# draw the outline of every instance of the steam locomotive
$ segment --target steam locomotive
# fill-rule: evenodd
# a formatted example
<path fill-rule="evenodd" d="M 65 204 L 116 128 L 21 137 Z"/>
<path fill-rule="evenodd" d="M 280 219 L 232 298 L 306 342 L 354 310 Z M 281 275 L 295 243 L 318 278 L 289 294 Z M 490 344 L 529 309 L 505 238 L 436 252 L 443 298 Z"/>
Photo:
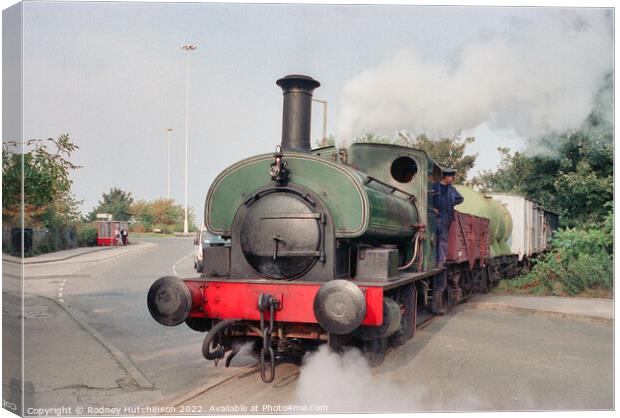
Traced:
<path fill-rule="evenodd" d="M 310 140 L 312 93 L 321 83 L 305 75 L 290 75 L 276 81 L 284 96 L 281 145 L 272 153 L 253 156 L 226 168 L 213 182 L 206 197 L 204 223 L 209 232 L 231 239 L 231 245 L 204 249 L 202 276 L 193 278 L 162 277 L 151 286 L 146 299 L 150 313 L 161 325 L 174 326 L 184 322 L 193 330 L 207 333 L 201 349 L 205 358 L 216 362 L 224 358 L 227 367 L 243 343 L 251 342 L 260 361 L 261 377 L 266 382 L 274 381 L 276 360 L 297 359 L 307 350 L 326 342 L 336 350 L 346 346 L 358 346 L 374 364 L 381 361 L 388 347 L 402 344 L 415 335 L 416 327 L 428 315 L 441 314 L 470 295 L 486 291 L 501 278 L 516 275 L 537 252 L 545 251 L 549 236 L 557 224 L 557 216 L 518 196 L 487 196 L 457 185 L 465 200 L 458 208 L 450 229 L 448 264 L 440 269 L 436 263 L 435 213 L 432 209 L 432 183 L 440 180 L 442 169 L 422 150 L 387 144 L 356 143 L 343 150 L 331 146 L 312 150 Z M 528 242 L 518 252 L 514 247 Z"/>

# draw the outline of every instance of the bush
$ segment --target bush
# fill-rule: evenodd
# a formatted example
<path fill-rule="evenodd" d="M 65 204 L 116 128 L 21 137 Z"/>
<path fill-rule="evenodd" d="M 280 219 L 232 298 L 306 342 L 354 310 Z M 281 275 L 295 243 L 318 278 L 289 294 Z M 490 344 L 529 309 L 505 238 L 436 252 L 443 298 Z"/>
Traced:
<path fill-rule="evenodd" d="M 184 222 L 180 222 L 174 225 L 174 231 L 179 233 L 183 233 L 184 231 Z M 190 222 L 188 224 L 188 232 L 192 233 L 200 230 L 198 228 L 194 223 Z"/>
<path fill-rule="evenodd" d="M 78 246 L 82 247 L 89 246 L 97 246 L 97 229 L 94 224 L 90 223 L 91 224 L 84 224 L 78 225 L 77 232 L 77 236 Z"/>
<path fill-rule="evenodd" d="M 143 223 L 133 223 L 135 224 L 131 224 L 129 228 L 129 232 L 142 233 L 147 232 L 148 229 L 147 228 Z"/>
<path fill-rule="evenodd" d="M 51 240 L 44 240 L 37 249 L 27 253 L 26 252 L 26 256 L 30 256 L 35 255 L 44 254 L 57 251 L 58 250 L 53 241 Z"/>
<path fill-rule="evenodd" d="M 598 288 L 611 290 L 613 287 L 613 261 L 611 255 L 604 253 L 597 253 L 593 254 L 583 253 L 576 258 L 568 259 L 564 271 L 564 276 L 560 278 L 564 288 L 568 294 L 574 295 L 588 289 L 593 289 Z"/>
<path fill-rule="evenodd" d="M 535 264 L 531 272 L 523 276 L 510 280 L 506 280 L 501 283 L 497 290 L 508 290 L 516 293 L 559 294 L 575 295 L 590 289 L 613 290 L 613 215 L 611 211 L 602 225 L 591 227 L 587 229 L 572 229 L 560 230 L 555 233 L 552 242 L 552 250 L 540 258 Z"/>
<path fill-rule="evenodd" d="M 173 234 L 175 231 L 175 227 L 174 225 L 166 224 L 154 224 L 153 226 L 153 230 L 157 230 L 162 231 L 159 233 L 166 234 Z"/>

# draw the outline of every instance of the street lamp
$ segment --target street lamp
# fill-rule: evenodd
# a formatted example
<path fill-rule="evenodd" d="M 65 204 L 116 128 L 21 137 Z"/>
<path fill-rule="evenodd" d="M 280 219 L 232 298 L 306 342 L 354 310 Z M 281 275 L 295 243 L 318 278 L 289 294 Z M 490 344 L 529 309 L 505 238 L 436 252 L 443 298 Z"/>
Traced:
<path fill-rule="evenodd" d="M 312 100 L 316 102 L 321 103 L 323 106 L 323 130 L 322 139 L 319 145 L 323 147 L 327 145 L 327 106 L 328 104 L 327 100 L 322 100 L 313 98 Z"/>
<path fill-rule="evenodd" d="M 174 129 L 172 128 L 167 128 L 166 131 L 168 132 L 167 143 L 167 152 L 168 150 L 167 157 L 167 198 L 169 201 L 170 197 L 170 156 L 171 138 L 171 134 Z"/>
<path fill-rule="evenodd" d="M 189 231 L 188 230 L 188 138 L 189 116 L 189 79 L 190 57 L 191 56 L 190 52 L 195 50 L 198 46 L 191 44 L 185 44 L 180 47 L 187 52 L 186 86 L 186 115 L 185 138 L 185 191 L 184 214 L 184 235 L 188 235 Z"/>

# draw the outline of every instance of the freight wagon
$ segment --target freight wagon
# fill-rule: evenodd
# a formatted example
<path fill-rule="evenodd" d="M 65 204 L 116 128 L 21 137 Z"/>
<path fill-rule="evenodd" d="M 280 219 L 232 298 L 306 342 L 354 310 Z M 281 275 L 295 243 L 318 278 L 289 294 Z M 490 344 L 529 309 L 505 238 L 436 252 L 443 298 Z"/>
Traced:
<path fill-rule="evenodd" d="M 512 253 L 517 254 L 520 262 L 525 265 L 528 266 L 533 258 L 549 248 L 553 231 L 557 229 L 559 223 L 557 214 L 544 209 L 538 204 L 519 195 L 503 193 L 491 193 L 491 197 L 505 206 L 512 219 L 513 225 L 512 233 L 508 236 L 506 241 L 509 246 Z"/>

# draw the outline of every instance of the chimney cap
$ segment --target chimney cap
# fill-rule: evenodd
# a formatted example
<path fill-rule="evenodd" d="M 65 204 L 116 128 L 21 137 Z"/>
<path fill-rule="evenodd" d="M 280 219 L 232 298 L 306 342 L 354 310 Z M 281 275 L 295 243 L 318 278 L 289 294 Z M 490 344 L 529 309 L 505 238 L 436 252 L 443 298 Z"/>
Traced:
<path fill-rule="evenodd" d="M 296 87 L 301 82 L 304 88 L 312 90 L 318 88 L 321 84 L 310 76 L 298 74 L 292 74 L 284 77 L 276 81 L 276 84 L 285 90 Z"/>

